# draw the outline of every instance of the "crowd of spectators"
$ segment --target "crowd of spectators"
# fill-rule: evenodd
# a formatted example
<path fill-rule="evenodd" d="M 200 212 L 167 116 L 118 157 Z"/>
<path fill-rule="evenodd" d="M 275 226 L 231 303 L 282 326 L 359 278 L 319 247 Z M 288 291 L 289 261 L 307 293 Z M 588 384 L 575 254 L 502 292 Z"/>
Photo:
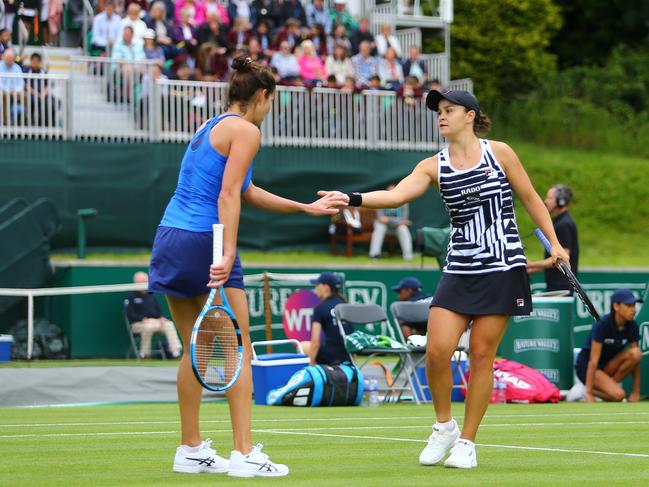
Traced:
<path fill-rule="evenodd" d="M 215 0 L 157 0 L 151 3 L 146 0 L 125 0 L 122 4 L 109 0 L 102 0 L 92 24 L 91 54 L 123 60 L 153 59 L 165 77 L 172 79 L 207 81 L 227 81 L 231 73 L 230 62 L 235 56 L 244 53 L 260 64 L 270 67 L 280 85 L 315 87 L 328 87 L 356 91 L 367 89 L 392 90 L 412 98 L 419 97 L 435 80 L 429 80 L 417 46 L 401 46 L 390 25 L 383 25 L 380 34 L 375 36 L 371 33 L 368 19 L 362 17 L 357 23 L 347 9 L 346 0 L 334 0 L 331 10 L 323 0 L 313 0 L 305 6 L 298 0 L 229 0 L 227 6 Z"/>

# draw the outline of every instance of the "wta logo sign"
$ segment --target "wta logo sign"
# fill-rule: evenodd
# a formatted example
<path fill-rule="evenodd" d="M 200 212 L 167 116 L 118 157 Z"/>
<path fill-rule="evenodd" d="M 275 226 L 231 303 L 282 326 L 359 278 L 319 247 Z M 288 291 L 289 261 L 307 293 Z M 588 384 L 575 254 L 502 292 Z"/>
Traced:
<path fill-rule="evenodd" d="M 315 293 L 307 289 L 300 289 L 291 294 L 286 303 L 282 315 L 283 328 L 287 338 L 303 341 L 311 340 L 311 320 L 313 312 L 313 308 L 321 302 Z"/>

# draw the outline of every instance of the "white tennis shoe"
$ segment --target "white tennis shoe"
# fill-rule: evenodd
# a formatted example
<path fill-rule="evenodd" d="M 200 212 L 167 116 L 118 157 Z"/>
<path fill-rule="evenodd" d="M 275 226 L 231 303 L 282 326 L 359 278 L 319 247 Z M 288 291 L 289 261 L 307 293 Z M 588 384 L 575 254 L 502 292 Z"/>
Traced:
<path fill-rule="evenodd" d="M 206 439 L 200 446 L 199 450 L 195 452 L 189 452 L 182 446 L 177 448 L 173 466 L 173 471 L 183 473 L 224 473 L 228 471 L 230 462 L 226 459 L 216 454 L 215 450 L 211 448 L 212 440 Z"/>
<path fill-rule="evenodd" d="M 474 443 L 468 440 L 463 439 L 459 439 L 453 447 L 449 456 L 444 463 L 445 467 L 468 469 L 477 467 L 477 457 Z"/>
<path fill-rule="evenodd" d="M 276 464 L 269 460 L 268 455 L 262 452 L 263 445 L 257 444 L 248 455 L 244 455 L 238 451 L 232 451 L 230 459 L 230 467 L 228 471 L 228 476 L 239 477 L 275 477 L 286 476 L 289 472 L 288 466 L 281 464 Z"/>
<path fill-rule="evenodd" d="M 440 426 L 436 422 L 433 426 L 433 430 L 428 440 L 428 444 L 420 454 L 419 461 L 420 465 L 434 465 L 438 464 L 443 460 L 447 453 L 459 438 L 460 432 L 457 424 L 454 419 L 454 428 L 450 431 Z"/>

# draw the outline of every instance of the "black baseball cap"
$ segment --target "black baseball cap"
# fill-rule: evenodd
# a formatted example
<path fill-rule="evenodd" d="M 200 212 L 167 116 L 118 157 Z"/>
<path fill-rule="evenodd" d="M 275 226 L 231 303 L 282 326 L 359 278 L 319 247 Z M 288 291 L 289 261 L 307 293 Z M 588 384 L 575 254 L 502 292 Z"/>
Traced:
<path fill-rule="evenodd" d="M 431 90 L 426 97 L 426 104 L 428 108 L 434 111 L 438 111 L 438 106 L 441 100 L 445 99 L 454 104 L 459 105 L 476 112 L 476 119 L 480 112 L 479 104 L 477 98 L 470 92 L 462 90 L 451 90 L 447 91 Z"/>

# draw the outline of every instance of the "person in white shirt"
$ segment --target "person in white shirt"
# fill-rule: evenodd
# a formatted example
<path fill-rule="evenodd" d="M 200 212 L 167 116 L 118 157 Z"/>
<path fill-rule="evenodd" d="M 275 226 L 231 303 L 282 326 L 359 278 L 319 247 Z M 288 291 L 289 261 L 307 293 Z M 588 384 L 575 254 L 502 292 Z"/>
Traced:
<path fill-rule="evenodd" d="M 109 1 L 105 4 L 103 12 L 94 17 L 92 29 L 92 51 L 106 52 L 110 50 L 115 42 L 120 39 L 122 31 L 122 23 L 120 18 L 115 12 L 115 7 L 114 3 Z"/>
<path fill-rule="evenodd" d="M 145 22 L 140 18 L 141 8 L 138 4 L 134 3 L 130 3 L 127 10 L 127 15 L 122 21 L 122 27 L 130 26 L 133 30 L 133 35 L 135 40 L 143 41 L 144 36 L 147 32 L 148 28 Z"/>
<path fill-rule="evenodd" d="M 386 23 L 381 27 L 381 33 L 376 36 L 375 37 L 376 48 L 379 56 L 384 56 L 389 46 L 390 47 L 394 48 L 396 55 L 400 59 L 402 52 L 401 46 L 399 41 L 392 33 L 392 28 L 390 24 Z"/>
<path fill-rule="evenodd" d="M 276 68 L 281 79 L 284 80 L 292 80 L 300 74 L 300 67 L 296 56 L 291 53 L 290 45 L 288 41 L 281 41 L 279 51 L 274 54 L 271 60 L 271 66 Z"/>

